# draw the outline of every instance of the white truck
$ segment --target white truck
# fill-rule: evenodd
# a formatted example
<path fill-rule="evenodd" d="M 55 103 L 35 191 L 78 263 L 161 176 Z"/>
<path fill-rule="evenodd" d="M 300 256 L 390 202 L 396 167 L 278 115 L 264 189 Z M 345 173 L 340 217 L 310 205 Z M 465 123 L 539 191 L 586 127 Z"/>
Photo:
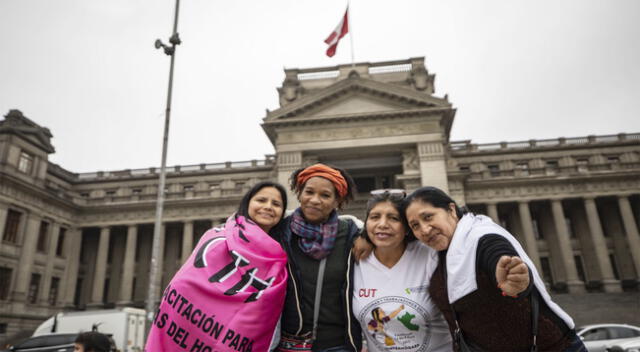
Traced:
<path fill-rule="evenodd" d="M 145 334 L 145 310 L 141 309 L 125 307 L 123 308 L 100 310 L 93 310 L 73 312 L 59 313 L 43 322 L 35 331 L 33 336 L 45 335 L 55 333 L 76 333 L 90 331 L 96 326 L 96 331 L 112 336 L 118 351 L 125 352 L 138 352 L 143 351 Z"/>

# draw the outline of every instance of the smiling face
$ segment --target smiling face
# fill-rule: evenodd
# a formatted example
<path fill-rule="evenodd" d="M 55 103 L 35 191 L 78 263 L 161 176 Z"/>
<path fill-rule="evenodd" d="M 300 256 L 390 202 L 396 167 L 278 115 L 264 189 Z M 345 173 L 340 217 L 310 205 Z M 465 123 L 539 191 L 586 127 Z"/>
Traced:
<path fill-rule="evenodd" d="M 448 209 L 435 207 L 431 204 L 419 200 L 415 200 L 407 207 L 406 212 L 407 220 L 410 228 L 418 239 L 430 247 L 438 251 L 444 250 L 448 248 L 456 228 L 458 220 L 456 213 L 454 204 L 450 203 Z"/>
<path fill-rule="evenodd" d="M 248 207 L 248 214 L 251 219 L 266 232 L 267 232 L 281 220 L 284 211 L 282 198 L 280 193 L 275 187 L 265 187 L 261 189 L 250 199 Z"/>
<path fill-rule="evenodd" d="M 406 232 L 406 228 L 402 222 L 400 214 L 393 204 L 388 201 L 384 201 L 375 205 L 370 211 L 366 221 L 366 226 L 367 234 L 372 243 L 376 246 L 376 250 L 404 250 Z"/>
<path fill-rule="evenodd" d="M 312 224 L 320 224 L 325 222 L 329 217 L 332 211 L 336 209 L 339 204 L 339 200 L 336 195 L 336 191 L 331 181 L 321 177 L 311 177 L 305 184 L 298 196 L 300 207 L 306 221 Z"/>

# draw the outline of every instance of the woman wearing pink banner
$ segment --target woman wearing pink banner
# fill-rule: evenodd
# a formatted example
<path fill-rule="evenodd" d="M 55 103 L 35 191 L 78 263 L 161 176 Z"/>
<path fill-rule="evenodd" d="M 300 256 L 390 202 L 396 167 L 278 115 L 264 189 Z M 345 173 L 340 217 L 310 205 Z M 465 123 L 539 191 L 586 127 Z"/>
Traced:
<path fill-rule="evenodd" d="M 176 274 L 165 290 L 148 337 L 145 350 L 149 352 L 166 351 L 268 351 L 283 307 L 287 283 L 286 254 L 279 243 L 272 236 L 277 226 L 282 220 L 287 201 L 285 189 L 281 185 L 271 182 L 262 182 L 255 185 L 242 199 L 238 211 L 228 219 L 223 229 L 218 228 L 207 231 L 202 237 L 188 260 Z"/>
<path fill-rule="evenodd" d="M 317 164 L 294 172 L 291 177 L 291 188 L 297 194 L 300 205 L 291 216 L 286 218 L 282 227 L 282 243 L 287 252 L 289 260 L 289 277 L 286 300 L 282 320 L 282 337 L 278 351 L 359 351 L 361 347 L 361 331 L 351 312 L 352 278 L 347 277 L 348 267 L 354 263 L 350 251 L 359 231 L 356 225 L 350 220 L 338 219 L 337 210 L 354 196 L 355 186 L 350 176 L 343 170 L 322 164 Z"/>

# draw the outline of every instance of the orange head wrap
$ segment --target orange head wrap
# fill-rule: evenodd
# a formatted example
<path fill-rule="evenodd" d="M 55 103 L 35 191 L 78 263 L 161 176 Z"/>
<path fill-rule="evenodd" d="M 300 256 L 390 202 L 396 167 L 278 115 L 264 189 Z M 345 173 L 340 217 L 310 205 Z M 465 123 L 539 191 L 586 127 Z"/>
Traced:
<path fill-rule="evenodd" d="M 301 171 L 297 176 L 296 183 L 300 189 L 311 177 L 322 177 L 332 182 L 340 198 L 344 198 L 348 192 L 348 186 L 347 182 L 340 172 L 323 164 L 319 163 L 308 167 Z"/>

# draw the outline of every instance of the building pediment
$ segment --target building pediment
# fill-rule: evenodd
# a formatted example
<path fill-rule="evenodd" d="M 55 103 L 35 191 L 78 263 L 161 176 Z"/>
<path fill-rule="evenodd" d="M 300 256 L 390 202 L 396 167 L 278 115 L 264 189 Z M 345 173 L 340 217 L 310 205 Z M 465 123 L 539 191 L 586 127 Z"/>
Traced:
<path fill-rule="evenodd" d="M 0 121 L 0 134 L 11 134 L 19 137 L 42 150 L 48 153 L 52 153 L 56 151 L 50 141 L 52 135 L 48 128 L 42 127 L 27 118 L 18 110 L 10 110 L 3 121 Z"/>
<path fill-rule="evenodd" d="M 440 98 L 390 83 L 380 82 L 352 75 L 348 79 L 342 80 L 326 88 L 304 96 L 283 107 L 268 113 L 263 122 L 267 123 L 290 119 L 305 117 L 334 116 L 354 113 L 365 114 L 373 112 L 380 112 L 405 111 L 411 109 L 438 108 L 450 108 L 451 104 L 446 99 Z"/>

